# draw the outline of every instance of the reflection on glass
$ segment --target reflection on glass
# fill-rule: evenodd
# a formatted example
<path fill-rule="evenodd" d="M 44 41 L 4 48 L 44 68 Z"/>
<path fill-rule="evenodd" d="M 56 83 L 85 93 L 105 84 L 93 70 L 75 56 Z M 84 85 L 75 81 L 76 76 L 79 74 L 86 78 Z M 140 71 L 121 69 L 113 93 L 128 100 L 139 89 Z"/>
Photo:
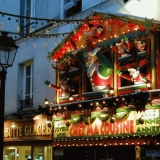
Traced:
<path fill-rule="evenodd" d="M 5 160 L 15 160 L 15 149 L 5 149 Z"/>
<path fill-rule="evenodd" d="M 43 160 L 44 158 L 44 147 L 40 146 L 36 147 L 34 147 L 33 150 L 33 154 L 34 160 Z"/>

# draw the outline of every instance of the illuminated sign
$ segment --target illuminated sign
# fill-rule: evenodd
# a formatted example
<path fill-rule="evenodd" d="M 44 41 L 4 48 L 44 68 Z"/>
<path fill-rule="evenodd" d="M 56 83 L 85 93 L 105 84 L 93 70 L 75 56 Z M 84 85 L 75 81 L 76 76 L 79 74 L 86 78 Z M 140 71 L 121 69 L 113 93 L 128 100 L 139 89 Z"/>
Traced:
<path fill-rule="evenodd" d="M 37 139 L 42 138 L 42 139 L 46 137 L 50 137 L 52 129 L 46 124 L 26 125 L 22 124 L 24 125 L 16 125 L 13 129 L 11 126 L 5 125 L 4 132 L 4 140 L 11 140 L 15 139 L 13 140 L 19 139 L 24 140 L 33 139 Z"/>
<path fill-rule="evenodd" d="M 152 109 L 142 112 L 130 111 L 128 114 L 128 118 L 122 121 L 118 120 L 114 122 L 116 123 L 111 123 L 109 118 L 107 121 L 101 121 L 100 119 L 96 118 L 93 123 L 91 123 L 87 125 L 83 122 L 78 123 L 74 124 L 72 123 L 68 128 L 65 124 L 65 120 L 57 121 L 54 122 L 54 137 L 68 137 L 83 136 L 87 136 L 106 135 L 113 135 L 132 134 L 149 134 L 158 133 L 160 132 L 160 128 L 159 123 L 160 123 L 159 116 L 159 109 L 150 110 Z M 117 114 L 122 114 L 120 113 L 119 113 Z"/>

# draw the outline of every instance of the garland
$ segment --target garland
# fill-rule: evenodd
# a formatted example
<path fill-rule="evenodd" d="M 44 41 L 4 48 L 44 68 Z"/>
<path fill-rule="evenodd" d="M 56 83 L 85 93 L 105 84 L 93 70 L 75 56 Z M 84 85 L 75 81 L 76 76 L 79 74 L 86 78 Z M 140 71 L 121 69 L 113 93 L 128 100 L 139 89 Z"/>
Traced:
<path fill-rule="evenodd" d="M 71 116 L 71 118 L 70 122 L 73 123 L 78 123 L 82 121 L 83 119 L 82 115 L 80 113 L 79 115 L 75 115 Z"/>
<path fill-rule="evenodd" d="M 99 111 L 97 114 L 98 119 L 102 121 L 107 121 L 110 117 L 110 116 L 107 111 Z"/>

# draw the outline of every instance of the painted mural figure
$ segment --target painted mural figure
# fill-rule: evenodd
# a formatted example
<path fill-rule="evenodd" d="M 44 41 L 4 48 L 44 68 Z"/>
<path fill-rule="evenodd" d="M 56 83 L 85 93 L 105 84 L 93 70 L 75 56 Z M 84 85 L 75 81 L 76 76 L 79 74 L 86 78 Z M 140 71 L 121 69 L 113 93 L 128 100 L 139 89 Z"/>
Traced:
<path fill-rule="evenodd" d="M 140 72 L 140 71 L 133 68 L 129 68 L 128 71 L 129 71 L 129 75 L 125 74 L 124 74 L 119 70 L 117 69 L 116 73 L 121 77 L 127 80 L 131 81 L 135 84 L 146 84 L 148 81 L 149 83 L 149 81 L 145 74 L 141 73 Z"/>
<path fill-rule="evenodd" d="M 55 90 L 57 90 L 61 92 L 61 97 L 63 97 L 71 95 L 75 93 L 75 88 L 73 84 L 72 86 L 69 82 L 69 79 L 65 78 L 67 77 L 63 77 L 60 81 L 60 86 L 57 86 L 50 83 L 50 81 L 46 80 L 47 81 L 43 82 L 51 88 Z"/>
<path fill-rule="evenodd" d="M 108 58 L 103 55 L 100 51 L 100 48 L 96 47 L 93 51 L 83 53 L 83 54 L 78 51 L 81 49 L 74 50 L 72 53 L 77 56 L 80 64 L 87 73 L 87 75 L 90 81 L 91 86 L 93 91 L 97 91 L 106 90 L 110 88 L 110 75 L 111 75 L 113 71 L 113 67 L 111 63 L 108 59 Z"/>

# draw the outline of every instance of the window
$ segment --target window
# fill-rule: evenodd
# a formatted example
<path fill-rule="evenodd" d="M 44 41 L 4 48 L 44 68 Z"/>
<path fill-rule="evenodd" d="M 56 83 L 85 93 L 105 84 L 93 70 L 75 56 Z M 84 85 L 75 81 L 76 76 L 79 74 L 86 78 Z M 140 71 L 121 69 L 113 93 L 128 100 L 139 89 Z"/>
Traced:
<path fill-rule="evenodd" d="M 32 108 L 33 104 L 33 73 L 32 75 L 33 70 L 33 66 L 32 62 L 29 62 L 21 64 L 19 66 L 19 82 L 18 86 L 19 98 L 20 105 L 18 106 L 18 110 L 29 109 L 27 108 Z"/>
<path fill-rule="evenodd" d="M 24 66 L 24 96 L 23 96 L 25 100 L 32 98 L 32 76 L 33 78 L 32 73 L 32 65 L 30 64 L 31 65 Z"/>
<path fill-rule="evenodd" d="M 21 15 L 28 17 L 29 18 L 21 18 L 21 22 L 20 24 L 23 34 L 25 34 L 29 33 L 30 29 L 34 30 L 33 29 L 35 26 L 34 20 L 31 19 L 32 16 L 34 19 L 35 15 L 35 0 L 24 0 L 26 1 L 21 1 Z"/>
<path fill-rule="evenodd" d="M 82 11 L 82 0 L 65 0 L 64 3 L 65 17 L 68 17 L 73 15 Z"/>

